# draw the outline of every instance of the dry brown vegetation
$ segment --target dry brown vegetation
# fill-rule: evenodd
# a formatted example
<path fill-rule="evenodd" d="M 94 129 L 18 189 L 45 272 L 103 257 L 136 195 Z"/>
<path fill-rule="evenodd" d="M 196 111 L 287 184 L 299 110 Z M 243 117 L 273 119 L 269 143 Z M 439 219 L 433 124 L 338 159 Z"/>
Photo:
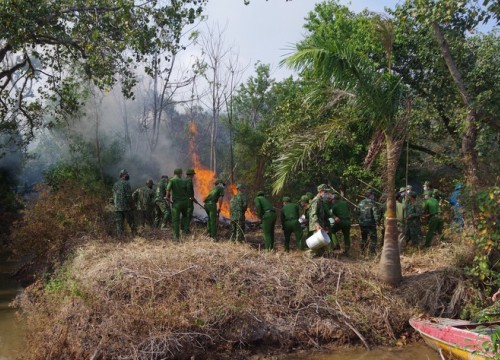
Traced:
<path fill-rule="evenodd" d="M 67 263 L 47 284 L 40 280 L 26 290 L 17 302 L 27 323 L 30 352 L 25 359 L 170 359 L 214 359 L 247 358 L 256 353 L 286 353 L 294 349 L 321 348 L 351 344 L 375 345 L 396 343 L 408 335 L 408 318 L 426 309 L 430 314 L 453 315 L 467 296 L 462 275 L 455 267 L 463 248 L 457 245 L 444 244 L 426 253 L 416 252 L 402 259 L 405 279 L 399 288 L 394 289 L 380 283 L 376 277 L 376 259 L 366 261 L 326 258 L 309 258 L 302 253 L 262 252 L 247 244 L 217 243 L 201 235 L 195 235 L 181 243 L 137 238 L 128 243 L 93 243 L 80 248 L 71 262 Z"/>

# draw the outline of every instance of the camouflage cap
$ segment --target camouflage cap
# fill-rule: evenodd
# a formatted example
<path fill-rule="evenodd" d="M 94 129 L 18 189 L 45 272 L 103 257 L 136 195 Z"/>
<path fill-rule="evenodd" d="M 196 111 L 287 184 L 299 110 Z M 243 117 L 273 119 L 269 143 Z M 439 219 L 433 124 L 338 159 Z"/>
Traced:
<path fill-rule="evenodd" d="M 284 196 L 282 199 L 283 202 L 290 202 L 291 200 L 292 199 L 288 196 Z"/>
<path fill-rule="evenodd" d="M 122 169 L 119 174 L 120 177 L 126 175 L 128 175 L 128 173 L 126 169 Z"/>
<path fill-rule="evenodd" d="M 407 185 L 406 188 L 406 190 L 412 190 L 413 189 L 412 185 Z"/>
<path fill-rule="evenodd" d="M 428 180 L 427 179 L 424 183 L 424 185 L 431 186 L 431 182 Z"/>
<path fill-rule="evenodd" d="M 307 192 L 305 195 L 307 196 L 309 200 L 310 200 L 314 198 L 314 194 L 310 192 Z"/>
<path fill-rule="evenodd" d="M 177 168 L 174 170 L 174 174 L 177 175 L 182 175 L 182 170 L 181 168 Z"/>
<path fill-rule="evenodd" d="M 187 175 L 195 175 L 195 173 L 194 169 L 187 169 L 185 173 Z"/>
<path fill-rule="evenodd" d="M 300 200 L 305 202 L 309 202 L 310 198 L 306 195 L 302 195 L 300 199 Z"/>
<path fill-rule="evenodd" d="M 264 196 L 265 192 L 264 194 L 264 191 L 261 190 L 257 192 L 256 196 Z"/>
<path fill-rule="evenodd" d="M 417 193 L 413 191 L 411 191 L 407 194 L 411 197 L 417 198 L 415 197 L 417 197 Z"/>
<path fill-rule="evenodd" d="M 324 184 L 320 184 L 317 188 L 317 190 L 318 192 L 323 191 L 327 191 L 328 187 L 329 189 L 328 185 Z"/>
<path fill-rule="evenodd" d="M 240 183 L 236 185 L 236 188 L 240 190 L 245 190 L 247 188 L 246 185 Z"/>
<path fill-rule="evenodd" d="M 152 185 L 150 186 L 154 185 L 154 181 L 152 179 L 148 179 L 146 182 L 146 185 L 149 185 L 147 186 Z"/>
<path fill-rule="evenodd" d="M 399 190 L 399 192 L 405 192 L 406 191 L 406 187 L 401 187 Z"/>

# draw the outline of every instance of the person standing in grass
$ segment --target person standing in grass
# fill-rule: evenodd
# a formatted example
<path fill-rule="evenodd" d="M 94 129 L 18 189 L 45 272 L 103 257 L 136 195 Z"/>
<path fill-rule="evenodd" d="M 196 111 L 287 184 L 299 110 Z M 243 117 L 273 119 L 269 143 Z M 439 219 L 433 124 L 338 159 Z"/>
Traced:
<path fill-rule="evenodd" d="M 236 188 L 237 192 L 230 201 L 230 208 L 231 230 L 231 240 L 234 241 L 243 242 L 245 238 L 244 231 L 245 233 L 245 213 L 247 209 L 248 203 L 246 192 L 246 186 L 242 184 L 237 184 Z"/>
<path fill-rule="evenodd" d="M 154 224 L 156 228 L 161 226 L 161 230 L 167 230 L 167 224 L 170 217 L 170 204 L 166 200 L 166 189 L 169 179 L 167 175 L 162 175 L 160 180 L 157 186 L 155 196 L 155 215 Z"/>
<path fill-rule="evenodd" d="M 257 215 L 261 222 L 261 227 L 263 231 L 264 241 L 264 248 L 269 251 L 274 250 L 274 233 L 276 220 L 277 216 L 274 208 L 269 200 L 265 198 L 264 191 L 259 191 L 255 197 L 254 202 L 256 209 Z"/>
<path fill-rule="evenodd" d="M 290 241 L 292 232 L 295 236 L 295 240 L 297 245 L 298 250 L 304 250 L 303 240 L 302 242 L 303 232 L 299 220 L 299 212 L 300 212 L 298 204 L 291 202 L 290 197 L 286 196 L 283 199 L 283 205 L 280 216 L 282 228 L 284 233 L 285 242 L 284 243 L 285 251 L 289 253 L 290 247 Z"/>
<path fill-rule="evenodd" d="M 187 215 L 188 221 L 184 224 L 187 224 L 187 227 L 182 229 L 186 233 L 190 233 L 190 229 L 189 227 L 193 216 L 194 208 L 194 199 L 195 195 L 194 190 L 194 186 L 193 181 L 195 173 L 194 169 L 187 169 L 186 172 L 186 189 L 188 197 L 188 202 Z"/>
<path fill-rule="evenodd" d="M 151 178 L 146 181 L 146 185 L 135 190 L 132 194 L 132 198 L 134 202 L 136 210 L 137 218 L 139 226 L 144 230 L 146 223 L 151 227 L 153 227 L 153 218 L 152 214 L 154 209 L 154 204 L 155 192 L 153 189 L 154 182 Z"/>
<path fill-rule="evenodd" d="M 123 237 L 125 220 L 127 220 L 132 232 L 133 237 L 136 233 L 136 226 L 133 214 L 133 207 L 132 192 L 129 182 L 129 174 L 124 168 L 119 174 L 119 179 L 113 186 L 113 202 L 115 210 L 115 218 L 117 235 L 119 238 Z"/>
<path fill-rule="evenodd" d="M 224 190 L 225 186 L 224 182 L 218 178 L 215 182 L 215 185 L 204 200 L 204 206 L 208 216 L 207 228 L 209 236 L 214 239 L 217 239 L 217 233 L 218 219 L 220 212 L 221 207 L 225 192 Z"/>
<path fill-rule="evenodd" d="M 371 253 L 375 253 L 377 245 L 377 224 L 379 223 L 381 216 L 379 208 L 374 200 L 375 196 L 375 191 L 371 189 L 367 191 L 366 196 L 359 204 L 355 211 L 359 218 L 359 223 L 361 234 L 361 248 L 362 250 L 366 249 L 368 237 L 370 238 L 370 244 L 369 248 Z"/>
<path fill-rule="evenodd" d="M 351 224 L 350 211 L 348 203 L 342 198 L 337 194 L 333 194 L 332 199 L 332 206 L 331 210 L 334 221 L 331 231 L 332 231 L 332 238 L 334 238 L 338 241 L 336 234 L 337 232 L 341 231 L 343 235 L 344 249 L 343 253 L 348 255 L 350 248 L 350 232 Z"/>
<path fill-rule="evenodd" d="M 167 184 L 167 191 L 166 196 L 167 202 L 171 201 L 172 207 L 172 225 L 175 239 L 179 241 L 180 235 L 180 230 L 181 226 L 184 231 L 189 227 L 188 208 L 188 201 L 189 203 L 186 181 L 182 177 L 182 169 L 178 168 L 174 170 L 174 175 Z M 182 220 L 182 226 L 180 225 Z"/>
<path fill-rule="evenodd" d="M 425 190 L 424 194 L 423 215 L 427 218 L 428 222 L 428 228 L 427 232 L 424 247 L 431 247 L 433 237 L 437 233 L 441 235 L 443 230 L 443 221 L 439 215 L 439 203 L 437 199 L 433 195 L 433 191 L 429 190 Z"/>

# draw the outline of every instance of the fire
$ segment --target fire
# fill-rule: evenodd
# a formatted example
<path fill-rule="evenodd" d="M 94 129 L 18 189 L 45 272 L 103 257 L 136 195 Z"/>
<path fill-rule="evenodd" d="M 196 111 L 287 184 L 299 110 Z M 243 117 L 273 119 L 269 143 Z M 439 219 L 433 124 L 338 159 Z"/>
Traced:
<path fill-rule="evenodd" d="M 194 169 L 196 174 L 194 177 L 194 187 L 196 199 L 202 203 L 210 191 L 215 185 L 216 175 L 212 170 L 201 164 L 199 156 L 196 147 L 196 139 L 198 132 L 196 125 L 192 120 L 189 125 L 189 130 L 191 137 L 189 144 L 189 150 Z M 230 218 L 230 209 L 229 202 L 232 196 L 234 196 L 237 192 L 236 185 L 231 183 L 225 188 L 225 195 L 220 212 L 223 217 Z M 248 208 L 245 215 L 247 219 L 256 222 L 257 218 Z"/>

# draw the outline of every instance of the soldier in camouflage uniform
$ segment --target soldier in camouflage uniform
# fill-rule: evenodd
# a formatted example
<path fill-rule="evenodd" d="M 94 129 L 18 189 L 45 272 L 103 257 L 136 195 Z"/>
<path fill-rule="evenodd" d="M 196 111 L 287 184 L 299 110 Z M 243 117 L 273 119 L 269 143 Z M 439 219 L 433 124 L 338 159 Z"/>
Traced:
<path fill-rule="evenodd" d="M 310 201 L 308 196 L 306 195 L 302 195 L 300 199 L 299 205 L 300 207 L 301 213 L 301 217 L 303 220 L 302 224 L 301 222 L 301 227 L 304 229 L 303 232 L 305 236 L 311 236 L 309 235 L 308 226 L 308 219 L 309 203 Z"/>
<path fill-rule="evenodd" d="M 169 180 L 167 175 L 162 175 L 160 180 L 156 189 L 155 200 L 155 220 L 154 220 L 156 228 L 160 227 L 160 223 L 162 231 L 167 229 L 167 223 L 170 217 L 170 204 L 165 200 L 166 194 L 166 187 Z"/>
<path fill-rule="evenodd" d="M 399 246 L 400 254 L 402 254 L 404 249 L 405 239 L 406 216 L 404 211 L 405 207 L 403 200 L 405 189 L 401 190 L 396 195 L 396 213 L 398 233 L 398 242 Z"/>
<path fill-rule="evenodd" d="M 370 237 L 370 252 L 375 254 L 377 245 L 377 225 L 379 222 L 381 217 L 379 208 L 378 207 L 374 200 L 375 194 L 374 190 L 370 189 L 366 194 L 366 198 L 361 201 L 355 211 L 359 218 L 359 223 L 361 234 L 361 246 L 362 250 L 366 249 L 368 237 Z"/>
<path fill-rule="evenodd" d="M 433 192 L 430 190 L 425 190 L 424 195 L 423 214 L 428 220 L 428 229 L 426 234 L 425 247 L 431 246 L 432 240 L 435 234 L 437 233 L 441 235 L 443 230 L 443 221 L 439 215 L 439 203 L 437 199 L 432 196 Z"/>
<path fill-rule="evenodd" d="M 174 233 L 175 240 L 180 240 L 180 228 L 182 227 L 184 233 L 189 228 L 188 207 L 189 198 L 187 191 L 187 183 L 182 177 L 182 169 L 176 168 L 174 171 L 174 175 L 169 181 L 166 188 L 166 198 L 172 205 L 171 215 L 172 217 L 172 226 Z"/>
<path fill-rule="evenodd" d="M 189 201 L 188 202 L 188 207 L 187 212 L 188 222 L 187 220 L 188 227 L 184 229 L 183 229 L 185 233 L 190 233 L 189 225 L 190 225 L 193 216 L 194 208 L 194 202 L 195 198 L 193 181 L 195 173 L 194 169 L 187 169 L 186 172 L 186 187 Z"/>
<path fill-rule="evenodd" d="M 332 199 L 332 206 L 331 211 L 334 221 L 331 231 L 332 231 L 332 237 L 336 237 L 335 238 L 338 244 L 338 241 L 335 234 L 339 231 L 341 231 L 343 235 L 344 249 L 344 254 L 348 254 L 350 247 L 350 230 L 351 226 L 350 211 L 348 203 L 342 198 L 337 194 L 333 194 Z"/>
<path fill-rule="evenodd" d="M 128 182 L 129 178 L 128 172 L 125 169 L 120 172 L 118 181 L 113 186 L 113 201 L 115 213 L 115 217 L 117 236 L 121 238 L 124 232 L 124 223 L 126 219 L 134 236 L 136 232 L 136 227 L 133 214 L 133 204 L 131 187 Z"/>
<path fill-rule="evenodd" d="M 325 214 L 325 207 L 323 203 L 328 188 L 327 184 L 322 184 L 317 187 L 318 193 L 310 202 L 309 206 L 308 217 L 308 237 L 312 235 L 315 231 L 320 230 L 327 230 L 327 218 Z M 314 250 L 310 249 L 312 256 L 320 256 L 324 252 L 325 248 L 324 247 L 319 249 Z"/>
<path fill-rule="evenodd" d="M 208 216 L 208 220 L 207 225 L 208 234 L 211 238 L 216 239 L 217 237 L 218 224 L 218 220 L 225 192 L 224 190 L 225 186 L 224 182 L 218 178 L 215 182 L 215 185 L 204 200 L 204 207 L 206 211 Z"/>
<path fill-rule="evenodd" d="M 280 218 L 285 240 L 284 243 L 285 251 L 289 253 L 290 247 L 290 242 L 291 234 L 294 233 L 297 246 L 298 250 L 304 250 L 303 240 L 302 242 L 303 232 L 301 226 L 299 222 L 299 207 L 297 203 L 292 203 L 290 197 L 286 196 L 283 199 L 283 207 L 281 210 Z"/>
<path fill-rule="evenodd" d="M 236 241 L 243 242 L 245 237 L 244 235 L 245 227 L 245 213 L 247 209 L 248 205 L 248 199 L 246 193 L 246 186 L 242 184 L 237 184 L 236 188 L 237 192 L 230 201 L 230 208 L 231 230 L 231 240 Z"/>
<path fill-rule="evenodd" d="M 257 215 L 261 222 L 261 227 L 263 231 L 264 241 L 264 248 L 267 250 L 273 250 L 274 246 L 274 232 L 277 215 L 275 210 L 272 204 L 269 200 L 264 197 L 264 191 L 259 191 L 256 196 L 254 200 Z"/>
<path fill-rule="evenodd" d="M 405 204 L 406 224 L 406 237 L 407 243 L 411 243 L 416 246 L 420 245 L 419 244 L 421 235 L 420 218 L 422 214 L 422 208 L 420 204 L 417 200 L 417 194 L 411 190 L 407 195 L 407 199 Z"/>
<path fill-rule="evenodd" d="M 155 204 L 154 202 L 155 198 L 155 192 L 153 188 L 154 183 L 152 179 L 146 180 L 146 186 L 136 189 L 132 194 L 132 198 L 134 202 L 136 211 L 138 225 L 144 229 L 146 223 L 151 227 L 153 227 L 153 217 L 152 215 Z"/>

